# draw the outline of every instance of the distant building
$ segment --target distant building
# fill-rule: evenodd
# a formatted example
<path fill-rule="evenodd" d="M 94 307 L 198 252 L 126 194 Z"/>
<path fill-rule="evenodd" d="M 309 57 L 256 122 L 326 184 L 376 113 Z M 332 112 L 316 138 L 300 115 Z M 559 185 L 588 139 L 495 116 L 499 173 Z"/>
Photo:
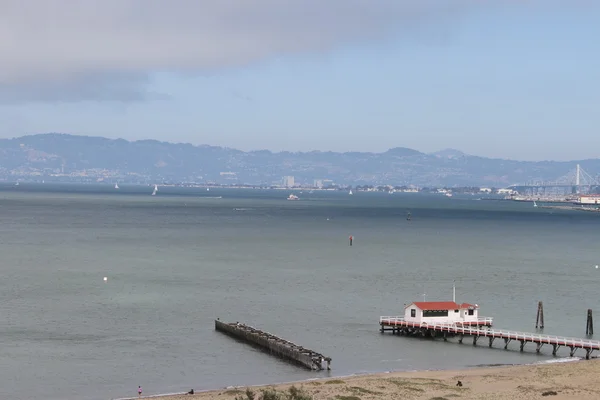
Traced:
<path fill-rule="evenodd" d="M 313 187 L 321 189 L 323 186 L 323 180 L 321 179 L 315 179 L 313 182 Z"/>
<path fill-rule="evenodd" d="M 231 172 L 227 171 L 225 172 L 220 172 L 220 177 L 227 180 L 235 180 L 237 179 L 237 175 L 235 172 Z"/>
<path fill-rule="evenodd" d="M 589 195 L 579 195 L 576 202 L 577 204 L 586 205 L 600 205 L 600 194 L 591 194 Z"/>
<path fill-rule="evenodd" d="M 282 182 L 283 186 L 286 187 L 290 188 L 295 186 L 295 181 L 294 176 L 284 176 Z"/>
<path fill-rule="evenodd" d="M 519 194 L 518 193 L 516 190 L 507 188 L 503 188 L 498 190 L 498 194 L 513 195 Z"/>

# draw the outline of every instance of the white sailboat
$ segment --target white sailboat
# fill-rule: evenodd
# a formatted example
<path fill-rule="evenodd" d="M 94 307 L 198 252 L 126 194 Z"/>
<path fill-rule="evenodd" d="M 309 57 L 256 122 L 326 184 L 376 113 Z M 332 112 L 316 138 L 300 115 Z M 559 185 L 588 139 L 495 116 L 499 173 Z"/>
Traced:
<path fill-rule="evenodd" d="M 158 190 L 158 187 L 155 183 L 154 188 L 154 189 L 152 193 L 152 196 L 155 196 Z"/>
<path fill-rule="evenodd" d="M 115 187 L 113 188 L 118 189 L 119 189 L 118 183 L 115 183 Z"/>
<path fill-rule="evenodd" d="M 353 194 L 352 190 L 349 190 L 349 195 L 353 195 Z"/>

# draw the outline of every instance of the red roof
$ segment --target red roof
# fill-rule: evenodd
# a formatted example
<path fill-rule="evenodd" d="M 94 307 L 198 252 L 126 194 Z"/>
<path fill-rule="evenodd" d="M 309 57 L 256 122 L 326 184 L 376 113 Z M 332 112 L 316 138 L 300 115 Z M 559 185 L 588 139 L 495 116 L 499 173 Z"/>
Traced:
<path fill-rule="evenodd" d="M 452 310 L 459 309 L 478 308 L 478 305 L 473 305 L 466 303 L 459 304 L 451 301 L 447 302 L 416 302 L 412 303 L 417 307 L 422 310 Z"/>

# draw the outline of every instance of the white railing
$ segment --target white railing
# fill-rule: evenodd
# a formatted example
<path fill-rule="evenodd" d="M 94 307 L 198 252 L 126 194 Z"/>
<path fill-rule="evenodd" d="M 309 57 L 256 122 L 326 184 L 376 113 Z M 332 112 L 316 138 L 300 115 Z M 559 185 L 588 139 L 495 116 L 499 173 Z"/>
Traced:
<path fill-rule="evenodd" d="M 490 317 L 478 317 L 476 321 L 457 321 L 452 323 L 448 323 L 447 325 L 464 324 L 468 325 L 470 323 L 476 322 L 479 324 L 492 324 L 494 318 Z M 404 317 L 398 316 L 380 316 L 380 323 L 385 322 L 389 322 L 393 323 L 402 322 L 406 321 Z"/>
<path fill-rule="evenodd" d="M 433 323 L 422 322 L 422 323 L 406 321 L 404 317 L 392 316 L 381 316 L 380 322 L 409 324 L 416 327 L 425 327 L 431 329 L 475 336 L 493 337 L 521 341 L 541 343 L 588 348 L 596 348 L 600 349 L 600 341 L 578 338 L 539 334 L 526 332 L 487 328 L 470 327 L 455 323 Z M 492 320 L 492 318 L 484 317 L 479 317 L 477 322 Z"/>
<path fill-rule="evenodd" d="M 600 341 L 577 338 L 538 334 L 533 333 L 487 328 L 480 328 L 460 327 L 455 324 L 430 324 L 424 323 L 420 325 L 437 330 L 447 330 L 452 332 L 465 334 L 473 336 L 479 336 L 505 338 L 513 340 L 522 340 L 530 342 L 535 342 L 580 347 L 596 347 L 600 348 Z"/>
<path fill-rule="evenodd" d="M 381 316 L 380 319 L 380 323 L 386 321 L 394 322 L 398 322 L 405 321 L 404 317 L 396 316 Z"/>

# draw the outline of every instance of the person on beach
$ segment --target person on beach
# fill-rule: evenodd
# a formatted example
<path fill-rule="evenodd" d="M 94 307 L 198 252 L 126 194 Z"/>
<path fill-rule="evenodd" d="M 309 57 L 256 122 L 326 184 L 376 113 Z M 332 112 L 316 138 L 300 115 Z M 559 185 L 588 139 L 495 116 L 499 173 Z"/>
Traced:
<path fill-rule="evenodd" d="M 141 386 L 138 386 L 138 398 L 141 398 L 142 393 L 142 389 Z"/>

